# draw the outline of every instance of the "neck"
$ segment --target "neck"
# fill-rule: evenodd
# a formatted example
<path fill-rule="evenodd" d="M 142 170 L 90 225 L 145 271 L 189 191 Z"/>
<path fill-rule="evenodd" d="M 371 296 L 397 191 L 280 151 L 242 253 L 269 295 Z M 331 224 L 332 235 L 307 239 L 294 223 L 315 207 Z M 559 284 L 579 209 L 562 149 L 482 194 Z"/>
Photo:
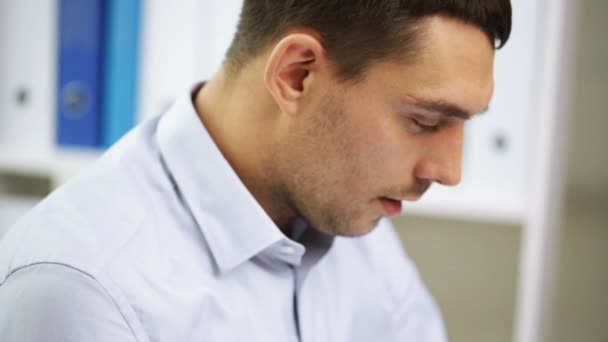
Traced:
<path fill-rule="evenodd" d="M 286 233 L 294 218 L 294 214 L 283 196 L 273 157 L 278 146 L 280 119 L 280 111 L 264 87 L 262 73 L 244 72 L 234 77 L 228 77 L 224 69 L 220 69 L 199 91 L 195 99 L 195 107 L 199 117 L 220 150 L 243 183 L 261 206 L 280 229 Z"/>

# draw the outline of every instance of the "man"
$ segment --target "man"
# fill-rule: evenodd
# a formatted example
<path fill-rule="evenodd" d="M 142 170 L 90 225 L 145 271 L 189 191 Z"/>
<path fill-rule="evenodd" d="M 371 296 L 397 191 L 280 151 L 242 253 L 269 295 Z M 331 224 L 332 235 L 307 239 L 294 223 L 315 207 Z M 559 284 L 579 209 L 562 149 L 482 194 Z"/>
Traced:
<path fill-rule="evenodd" d="M 198 85 L 166 113 L 140 125 L 105 154 L 92 168 L 53 193 L 16 225 L 0 245 L 0 341 L 446 341 L 442 319 L 411 261 L 406 258 L 389 222 L 382 218 L 400 213 L 402 200 L 417 200 L 433 182 L 450 185 L 459 183 L 464 122 L 487 108 L 493 89 L 492 71 L 495 42 L 504 45 L 510 32 L 511 9 L 509 1 L 353 0 L 262 1 L 246 0 L 236 35 L 223 67 L 205 84 Z"/>

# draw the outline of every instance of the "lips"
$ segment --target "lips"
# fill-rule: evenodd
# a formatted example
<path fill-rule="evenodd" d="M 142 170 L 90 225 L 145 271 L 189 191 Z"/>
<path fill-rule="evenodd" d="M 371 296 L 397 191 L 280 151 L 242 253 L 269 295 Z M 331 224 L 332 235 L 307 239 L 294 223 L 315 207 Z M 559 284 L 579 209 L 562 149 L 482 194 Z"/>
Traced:
<path fill-rule="evenodd" d="M 401 212 L 402 204 L 400 200 L 396 200 L 391 198 L 383 197 L 379 199 L 381 203 L 385 213 L 388 216 L 395 216 L 400 214 Z"/>

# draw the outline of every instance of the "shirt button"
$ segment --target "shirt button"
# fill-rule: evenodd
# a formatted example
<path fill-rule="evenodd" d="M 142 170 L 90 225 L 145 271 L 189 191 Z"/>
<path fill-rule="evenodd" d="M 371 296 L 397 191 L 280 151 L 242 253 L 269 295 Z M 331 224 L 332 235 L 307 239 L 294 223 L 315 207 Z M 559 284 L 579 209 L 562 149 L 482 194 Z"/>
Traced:
<path fill-rule="evenodd" d="M 296 251 L 294 246 L 287 244 L 283 244 L 280 248 L 280 252 L 285 255 L 291 255 L 295 254 Z"/>

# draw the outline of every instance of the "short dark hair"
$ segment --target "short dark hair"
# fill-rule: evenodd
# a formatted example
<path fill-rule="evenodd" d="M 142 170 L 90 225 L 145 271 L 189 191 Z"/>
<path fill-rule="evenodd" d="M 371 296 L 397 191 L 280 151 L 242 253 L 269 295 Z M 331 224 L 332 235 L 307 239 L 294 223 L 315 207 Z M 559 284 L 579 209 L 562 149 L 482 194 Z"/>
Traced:
<path fill-rule="evenodd" d="M 226 62 L 230 71 L 237 72 L 254 56 L 290 29 L 301 27 L 313 29 L 320 34 L 323 45 L 330 59 L 337 67 L 338 74 L 343 80 L 358 79 L 372 62 L 414 56 L 417 45 L 420 19 L 435 15 L 446 15 L 476 26 L 486 33 L 492 45 L 499 49 L 504 45 L 510 36 L 512 8 L 509 0 L 244 0 L 235 37 L 226 55 Z"/>

